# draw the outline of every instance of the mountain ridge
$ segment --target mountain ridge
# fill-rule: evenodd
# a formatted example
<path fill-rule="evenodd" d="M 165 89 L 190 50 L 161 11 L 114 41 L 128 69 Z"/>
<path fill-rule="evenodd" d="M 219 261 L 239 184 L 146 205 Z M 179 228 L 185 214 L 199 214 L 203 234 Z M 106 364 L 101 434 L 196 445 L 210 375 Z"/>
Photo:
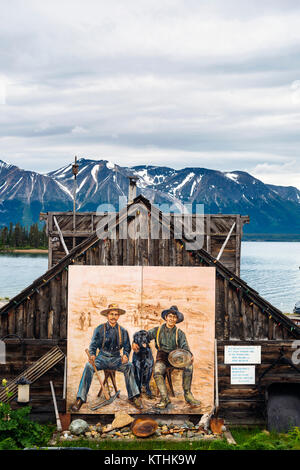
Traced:
<path fill-rule="evenodd" d="M 300 191 L 292 186 L 279 186 L 266 184 L 244 171 L 238 170 L 226 172 L 199 167 L 188 167 L 177 170 L 167 166 L 146 165 L 122 166 L 105 159 L 98 160 L 82 158 L 78 160 L 79 170 L 77 177 L 76 197 L 77 211 L 96 211 L 100 204 L 111 204 L 118 209 L 119 196 L 128 196 L 128 175 L 138 175 L 137 194 L 141 193 L 153 203 L 170 205 L 178 212 L 184 204 L 192 204 L 194 210 L 198 204 L 204 204 L 205 213 L 237 213 L 250 216 L 250 224 L 244 227 L 245 233 L 278 234 L 300 233 Z M 39 217 L 39 212 L 73 210 L 73 190 L 74 186 L 71 163 L 46 174 L 25 170 L 0 160 L 0 226 L 13 222 L 20 222 L 24 225 L 36 222 Z"/>

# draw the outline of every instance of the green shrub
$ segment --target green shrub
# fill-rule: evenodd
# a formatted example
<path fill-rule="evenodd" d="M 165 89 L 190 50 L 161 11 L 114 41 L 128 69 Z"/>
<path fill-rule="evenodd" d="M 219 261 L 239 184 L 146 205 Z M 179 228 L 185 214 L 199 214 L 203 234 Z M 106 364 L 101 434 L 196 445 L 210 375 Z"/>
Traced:
<path fill-rule="evenodd" d="M 11 407 L 9 403 L 0 402 L 0 449 L 17 449 L 26 447 L 30 447 L 33 445 L 43 446 L 49 441 L 53 431 L 53 426 L 43 426 L 36 422 L 31 421 L 29 418 L 31 408 L 28 406 L 14 410 Z M 8 400 L 11 396 L 11 392 L 8 391 L 7 382 L 4 378 L 1 383 L 5 390 Z"/>
<path fill-rule="evenodd" d="M 269 435 L 267 435 L 264 433 L 259 433 L 248 440 L 239 446 L 239 450 L 275 450 L 276 448 Z"/>
<path fill-rule="evenodd" d="M 30 447 L 33 445 L 42 446 L 46 444 L 50 438 L 54 428 L 50 426 L 43 426 L 36 422 L 34 422 L 29 419 L 30 407 L 26 407 L 15 410 L 12 410 L 8 404 L 0 405 L 0 442 L 2 446 L 10 443 L 18 448 Z"/>
<path fill-rule="evenodd" d="M 15 441 L 11 438 L 7 438 L 1 441 L 0 442 L 0 450 L 18 450 L 18 448 Z"/>

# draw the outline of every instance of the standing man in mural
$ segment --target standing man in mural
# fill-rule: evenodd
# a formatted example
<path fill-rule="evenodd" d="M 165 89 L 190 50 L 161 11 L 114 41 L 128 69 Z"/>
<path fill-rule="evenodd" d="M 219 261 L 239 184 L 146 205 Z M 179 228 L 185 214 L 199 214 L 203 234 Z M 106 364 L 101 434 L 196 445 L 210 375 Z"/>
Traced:
<path fill-rule="evenodd" d="M 76 402 L 71 406 L 71 411 L 77 412 L 86 401 L 89 389 L 93 378 L 94 370 L 92 363 L 95 363 L 97 370 L 102 370 L 109 369 L 119 371 L 124 374 L 127 392 L 129 400 L 137 409 L 142 409 L 143 407 L 140 397 L 140 393 L 134 377 L 134 368 L 131 362 L 129 362 L 129 357 L 131 349 L 129 337 L 127 330 L 121 326 L 118 322 L 120 315 L 127 313 L 116 304 L 110 304 L 107 308 L 99 313 L 107 317 L 107 322 L 99 325 L 94 331 L 92 339 L 89 347 L 90 359 L 86 364 L 80 382 Z M 119 354 L 123 348 L 123 355 Z M 100 351 L 96 357 L 97 350 Z"/>
<path fill-rule="evenodd" d="M 149 330 L 148 333 L 150 340 L 154 339 L 157 352 L 156 361 L 154 367 L 154 379 L 160 393 L 160 402 L 155 406 L 158 408 L 163 409 L 167 407 L 170 402 L 167 391 L 165 380 L 166 371 L 167 367 L 172 367 L 168 360 L 168 354 L 178 348 L 191 352 L 184 332 L 175 326 L 176 324 L 182 322 L 184 319 L 184 315 L 180 312 L 178 310 L 177 306 L 173 306 L 168 309 L 162 311 L 161 316 L 166 322 L 160 327 L 155 327 Z M 193 356 L 192 359 L 192 364 L 183 368 L 182 382 L 185 401 L 192 406 L 199 406 L 200 402 L 195 399 L 191 392 L 191 387 L 193 371 Z M 138 352 L 140 347 L 134 342 L 132 346 L 133 351 Z"/>

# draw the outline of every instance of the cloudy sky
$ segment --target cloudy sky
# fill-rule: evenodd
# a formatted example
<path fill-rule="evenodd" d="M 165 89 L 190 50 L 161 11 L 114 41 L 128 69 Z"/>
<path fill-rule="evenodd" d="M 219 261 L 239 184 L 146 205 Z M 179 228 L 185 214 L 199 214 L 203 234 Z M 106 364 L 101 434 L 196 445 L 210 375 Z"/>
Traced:
<path fill-rule="evenodd" d="M 175 167 L 198 166 L 223 170 L 244 170 L 269 183 L 300 186 L 300 0 L 151 0 L 48 0 L 0 0 L 0 159 L 27 169 L 45 172 L 55 169 L 73 160 L 74 156 L 111 160 L 121 165 L 151 164 Z"/>

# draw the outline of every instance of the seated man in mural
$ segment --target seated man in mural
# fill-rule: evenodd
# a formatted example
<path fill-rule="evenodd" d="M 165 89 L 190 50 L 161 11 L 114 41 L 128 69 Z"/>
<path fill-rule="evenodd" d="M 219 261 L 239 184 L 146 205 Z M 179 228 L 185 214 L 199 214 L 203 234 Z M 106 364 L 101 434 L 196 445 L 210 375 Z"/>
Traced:
<path fill-rule="evenodd" d="M 119 308 L 117 304 L 110 304 L 107 308 L 99 313 L 107 317 L 107 322 L 99 325 L 94 331 L 92 339 L 89 347 L 90 359 L 86 364 L 80 382 L 76 402 L 71 406 L 71 411 L 77 411 L 81 408 L 82 404 L 86 402 L 88 393 L 90 388 L 94 372 L 92 364 L 94 362 L 98 371 L 108 369 L 119 371 L 124 374 L 127 392 L 129 400 L 136 408 L 141 409 L 143 408 L 138 387 L 135 380 L 134 372 L 134 368 L 131 362 L 129 362 L 129 357 L 131 349 L 129 337 L 127 330 L 118 324 L 119 317 L 127 312 Z M 119 354 L 121 349 L 123 349 L 123 355 Z M 100 352 L 96 355 L 98 349 Z"/>
<path fill-rule="evenodd" d="M 168 395 L 165 381 L 166 369 L 168 367 L 172 367 L 168 360 L 168 356 L 171 351 L 179 348 L 191 352 L 184 332 L 175 326 L 176 324 L 182 322 L 184 320 L 184 316 L 175 305 L 161 312 L 161 317 L 166 321 L 162 326 L 153 328 L 148 331 L 149 338 L 155 340 L 155 344 L 157 351 L 156 361 L 154 367 L 154 373 L 153 375 L 160 394 L 160 402 L 155 406 L 162 409 L 167 407 L 170 402 Z M 192 406 L 199 406 L 200 402 L 194 398 L 191 392 L 191 387 L 193 371 L 193 364 L 183 368 L 182 382 L 185 401 Z M 133 351 L 137 352 L 139 348 L 137 344 L 133 343 L 132 346 Z"/>

